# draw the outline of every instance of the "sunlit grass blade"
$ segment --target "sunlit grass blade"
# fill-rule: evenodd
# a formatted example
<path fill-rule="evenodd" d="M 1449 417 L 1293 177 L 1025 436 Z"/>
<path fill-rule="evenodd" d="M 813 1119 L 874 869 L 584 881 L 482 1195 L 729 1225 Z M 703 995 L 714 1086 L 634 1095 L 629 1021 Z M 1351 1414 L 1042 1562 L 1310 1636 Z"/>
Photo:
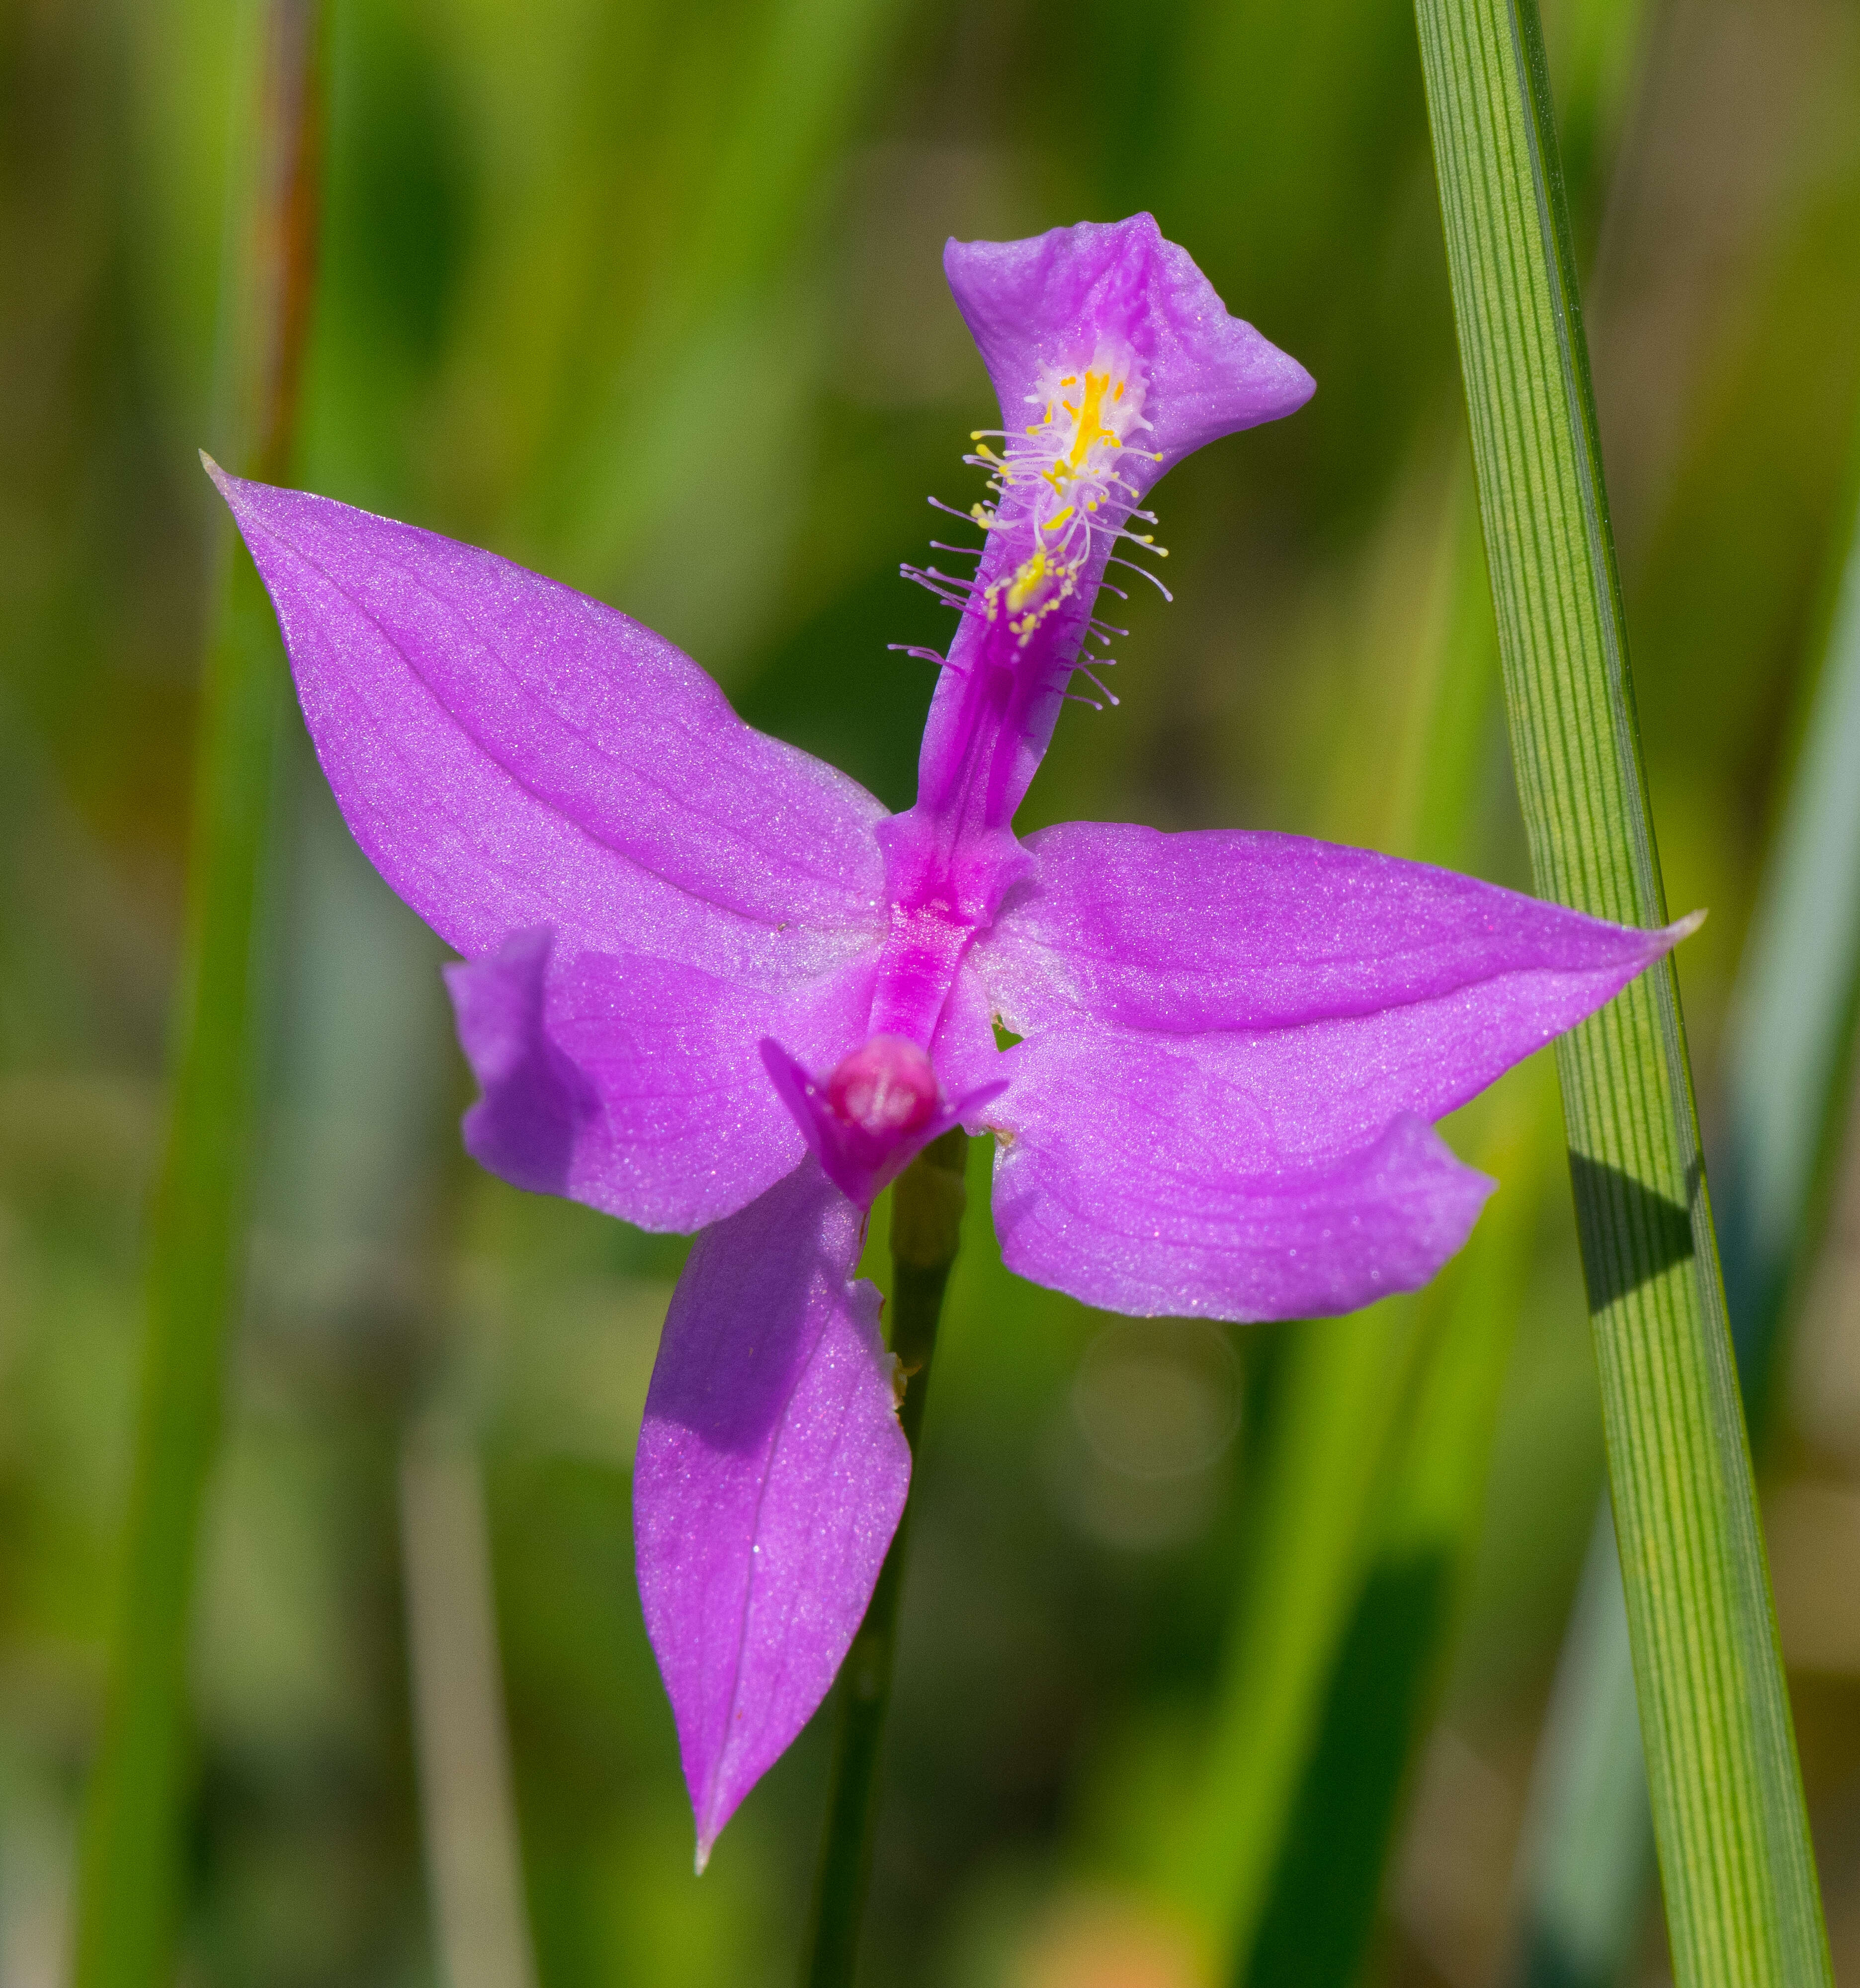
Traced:
<path fill-rule="evenodd" d="M 101 1741 L 88 1790 L 77 1902 L 73 1978 L 81 1988 L 152 1988 L 172 1974 L 187 1782 L 186 1662 L 201 1506 L 218 1436 L 226 1332 L 240 1298 L 259 1015 L 255 962 L 261 881 L 285 680 L 274 622 L 251 563 L 242 552 L 226 566 L 201 688 L 184 937 L 166 1141 L 150 1219 L 139 1412 Z M 255 167 L 234 300 L 225 316 L 235 382 L 235 458 L 253 475 L 276 480 L 289 461 L 313 288 L 321 172 L 325 27 L 321 0 L 276 0 L 269 10 L 261 96 L 249 148 Z"/>
<path fill-rule="evenodd" d="M 1543 1186 L 1537 1152 L 1547 1128 L 1515 1087 L 1493 1114 L 1479 1114 L 1476 1161 L 1507 1184 L 1461 1263 L 1422 1300 L 1413 1399 L 1377 1474 L 1361 1483 L 1362 1510 L 1329 1501 L 1331 1516 L 1365 1557 L 1354 1591 L 1331 1624 L 1331 1645 L 1310 1644 L 1321 1711 L 1295 1791 L 1286 1789 L 1277 1835 L 1254 1830 L 1236 1868 L 1230 1866 L 1223 1966 L 1234 1980 L 1272 1980 L 1296 1958 L 1300 1980 L 1352 1981 L 1371 1932 L 1415 1752 L 1425 1733 L 1479 1530 L 1496 1402 L 1527 1266 L 1526 1245 Z M 1431 630 L 1403 701 L 1394 778 L 1383 818 L 1351 827 L 1391 851 L 1460 869 L 1480 867 L 1479 822 L 1496 727 L 1500 685 L 1490 588 L 1471 479 L 1462 472 L 1443 492 Z M 1584 126 L 1585 159 L 1595 162 L 1619 120 L 1642 17 L 1638 0 L 1601 0 L 1582 10 L 1581 52 L 1571 113 Z M 1272 1760 L 1268 1753 L 1239 1767 L 1239 1795 Z M 1278 1601 L 1264 1597 L 1259 1618 L 1280 1621 Z M 1387 1349 L 1365 1340 L 1361 1357 L 1379 1362 Z M 1388 751 L 1378 727 L 1376 756 Z"/>
<path fill-rule="evenodd" d="M 1474 1161 L 1504 1183 L 1469 1247 L 1420 1300 L 1423 1352 L 1398 1434 L 1378 1479 L 1367 1565 L 1328 1679 L 1322 1720 L 1287 1823 L 1255 1939 L 1229 1977 L 1252 1988 L 1297 1981 L 1308 1988 L 1348 1988 L 1360 1978 L 1371 1942 L 1402 1797 L 1443 1679 L 1446 1652 L 1477 1543 L 1498 1402 L 1526 1280 L 1541 1192 L 1548 1072 L 1534 1067 L 1491 1100 Z"/>
<path fill-rule="evenodd" d="M 1418 1301 L 1403 1297 L 1347 1316 L 1294 1327 L 1270 1422 L 1253 1514 L 1248 1574 L 1232 1625 L 1212 1726 L 1196 1760 L 1197 1783 L 1158 1851 L 1158 1886 L 1219 1954 L 1250 1953 L 1306 1763 L 1321 1729 L 1334 1660 L 1357 1600 L 1371 1544 L 1371 1511 L 1415 1363 Z"/>
<path fill-rule="evenodd" d="M 399 1510 L 413 1727 L 423 1838 L 435 1939 L 448 1988 L 536 1988 L 516 1822 L 482 1465 L 467 1432 L 444 1408 L 434 1408 L 411 1424 L 401 1442 Z"/>
<path fill-rule="evenodd" d="M 1787 1303 L 1819 1235 L 1825 1196 L 1817 1184 L 1843 1119 L 1848 1090 L 1839 1080 L 1860 993 L 1860 505 L 1850 502 L 1840 536 L 1824 649 L 1812 685 L 1796 768 L 1767 860 L 1742 966 L 1724 1056 L 1728 1114 L 1718 1222 L 1740 1381 L 1750 1422 L 1760 1430 Z M 1632 1690 L 1613 1541 L 1600 1531 L 1560 1663 L 1556 1709 L 1541 1750 L 1520 1889 L 1524 1913 L 1518 1979 L 1602 1988 L 1622 1978 L 1638 1935 L 1649 1858 L 1647 1797 L 1638 1751 L 1616 1743 L 1632 1729 Z"/>
<path fill-rule="evenodd" d="M 1346 1879 L 1331 1827 L 1360 1824 L 1359 1850 L 1347 1880 L 1365 1883 L 1372 1914 L 1388 1823 L 1412 1741 L 1415 1706 L 1432 1677 L 1440 1619 L 1462 1557 L 1456 1544 L 1442 1557 L 1437 1498 L 1456 1470 L 1482 1486 L 1493 1400 L 1511 1315 L 1493 1280 L 1512 1254 L 1513 1217 L 1533 1203 L 1522 1182 L 1476 1233 L 1465 1261 L 1428 1293 L 1388 1301 L 1356 1317 L 1295 1327 L 1256 1501 L 1248 1572 L 1231 1628 L 1226 1669 L 1198 1787 L 1170 1843 L 1163 1885 L 1209 1939 L 1229 1979 L 1245 1980 L 1273 1942 L 1277 1923 L 1308 1905 L 1307 1838 L 1326 1887 Z M 1463 476 L 1447 481 L 1439 498 L 1431 610 L 1401 701 L 1397 763 L 1386 807 L 1366 830 L 1381 846 L 1439 861 L 1463 860 L 1484 786 L 1496 674 L 1490 603 L 1469 489 Z M 1413 1640 L 1413 1687 L 1337 1697 L 1354 1638 L 1388 1631 L 1395 1613 Z M 1338 1745 L 1360 1763 L 1365 1747 L 1387 1768 L 1367 1810 L 1346 1820 L 1327 1807 L 1362 1790 L 1323 1777 Z M 1416 1442 L 1432 1444 L 1429 1468 L 1416 1468 Z M 1388 1685 L 1393 1660 L 1383 1648 L 1378 1675 Z M 1513 1171 L 1496 1153 L 1476 1158 Z"/>
<path fill-rule="evenodd" d="M 1676 1978 L 1679 1983 L 1800 1984 L 1831 1976 L 1702 1161 L 1676 977 L 1669 962 L 1650 972 L 1557 1048 L 1578 1215 L 1601 1378 L 1611 1483 Z M 1417 17 L 1517 778 L 1537 887 L 1551 898 L 1625 922 L 1652 927 L 1666 917 L 1629 684 L 1623 621 L 1539 23 L 1531 0 L 1417 0 Z"/>
<path fill-rule="evenodd" d="M 1418 1753 L 1431 1726 L 1482 1528 L 1497 1405 L 1530 1266 L 1530 1241 L 1547 1183 L 1545 1160 L 1561 1128 L 1547 1068 L 1515 1082 L 1467 1117 L 1476 1164 L 1503 1184 L 1466 1253 L 1423 1300 L 1423 1357 L 1412 1404 L 1372 1494 L 1379 1527 L 1331 1670 L 1324 1705 L 1252 1947 L 1231 1956 L 1232 1978 L 1261 1984 L 1290 1979 L 1344 1988 L 1358 1978 L 1373 1932 Z M 1429 668 L 1412 694 L 1394 806 L 1384 839 L 1394 851 L 1463 871 L 1483 867 L 1479 817 L 1499 719 L 1500 684 L 1491 595 L 1471 476 L 1462 472 L 1449 491 L 1441 538 L 1446 580 Z M 1564 123 L 1578 145 L 1571 202 L 1591 218 L 1599 206 L 1605 161 L 1622 117 L 1644 20 L 1640 0 L 1588 0 L 1570 23 L 1576 46 Z"/>
<path fill-rule="evenodd" d="M 610 576 L 693 501 L 708 509 L 722 465 L 740 492 L 765 489 L 769 509 L 784 505 L 799 396 L 810 381 L 813 328 L 804 310 L 777 302 L 820 197 L 824 176 L 909 13 L 908 0 L 783 0 L 756 13 L 754 45 L 719 83 L 731 96 L 728 140 L 708 157 L 682 228 L 671 232 L 641 317 L 592 396 L 578 383 L 570 441 L 550 486 L 564 557 L 574 570 Z"/>

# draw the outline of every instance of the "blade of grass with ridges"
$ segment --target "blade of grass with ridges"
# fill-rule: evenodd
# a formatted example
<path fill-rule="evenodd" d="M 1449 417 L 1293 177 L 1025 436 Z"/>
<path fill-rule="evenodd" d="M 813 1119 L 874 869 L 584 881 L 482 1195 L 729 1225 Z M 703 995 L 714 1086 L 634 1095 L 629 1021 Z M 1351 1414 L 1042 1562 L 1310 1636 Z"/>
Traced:
<path fill-rule="evenodd" d="M 1578 1217 L 1601 1375 L 1609 1470 L 1676 1982 L 1801 1985 L 1831 1979 L 1702 1161 L 1675 972 L 1664 962 L 1557 1046 Z M 1417 0 L 1417 19 L 1520 800 L 1538 888 L 1551 898 L 1624 922 L 1655 926 L 1666 916 L 1632 704 L 1622 610 L 1539 23 L 1531 0 Z"/>
<path fill-rule="evenodd" d="M 256 961 L 261 881 L 286 678 L 275 624 L 249 558 L 230 550 L 222 520 L 221 587 L 201 692 L 188 897 L 165 1144 L 150 1214 L 138 1417 L 101 1739 L 87 1791 L 77 1898 L 73 1979 L 78 1988 L 159 1988 L 174 1972 L 187 1782 L 187 1660 L 201 1511 L 218 1435 L 225 1339 L 241 1296 L 259 1015 Z M 298 387 L 309 317 L 319 225 L 326 29 L 322 0 L 274 0 L 268 9 L 259 100 L 247 148 L 257 170 L 250 199 L 234 196 L 245 224 L 229 235 L 242 246 L 224 320 L 239 464 L 249 473 L 277 481 L 293 453 Z"/>
<path fill-rule="evenodd" d="M 1819 1235 L 1826 1197 L 1817 1185 L 1844 1121 L 1848 1090 L 1840 1080 L 1860 993 L 1860 468 L 1859 448 L 1839 538 L 1824 636 L 1794 776 L 1765 868 L 1733 1002 L 1723 1067 L 1728 1113 L 1720 1226 L 1739 1371 L 1750 1419 L 1759 1432 L 1788 1302 Z M 1633 1734 L 1632 1692 L 1618 1566 L 1605 1525 L 1601 1524 L 1571 1626 L 1534 1780 L 1520 1885 L 1523 1921 L 1517 1980 L 1530 1988 L 1609 1988 L 1625 1975 L 1638 1933 L 1649 1856 L 1646 1789 L 1638 1750 L 1618 1743 Z"/>

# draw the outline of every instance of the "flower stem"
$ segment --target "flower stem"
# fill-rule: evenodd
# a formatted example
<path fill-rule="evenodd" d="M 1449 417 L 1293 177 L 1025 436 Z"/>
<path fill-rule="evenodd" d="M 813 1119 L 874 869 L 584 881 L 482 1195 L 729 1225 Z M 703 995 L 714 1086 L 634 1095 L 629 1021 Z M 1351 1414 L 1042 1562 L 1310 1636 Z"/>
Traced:
<path fill-rule="evenodd" d="M 864 1616 L 840 1673 L 830 1801 L 803 1980 L 806 1988 L 849 1988 L 854 1979 L 858 1934 L 871 1868 L 878 1763 L 890 1696 L 898 1611 L 916 1482 L 914 1472 L 911 1494 Z M 957 1129 L 933 1142 L 906 1170 L 894 1186 L 890 1231 L 894 1267 L 890 1342 L 905 1385 L 898 1417 L 915 1462 L 945 1287 L 956 1253 L 966 1199 L 964 1178 L 967 1138 Z"/>

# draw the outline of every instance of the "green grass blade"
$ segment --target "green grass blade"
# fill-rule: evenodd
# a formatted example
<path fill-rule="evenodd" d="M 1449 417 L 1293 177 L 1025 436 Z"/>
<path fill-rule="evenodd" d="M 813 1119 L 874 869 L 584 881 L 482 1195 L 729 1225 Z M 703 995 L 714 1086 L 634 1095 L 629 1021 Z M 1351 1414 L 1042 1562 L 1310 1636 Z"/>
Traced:
<path fill-rule="evenodd" d="M 1676 1977 L 1679 1983 L 1798 1984 L 1831 1978 L 1699 1143 L 1676 979 L 1665 963 L 1557 1046 L 1577 1209 L 1601 1377 L 1611 1483 Z M 1537 888 L 1556 900 L 1625 922 L 1652 926 L 1666 915 L 1628 676 L 1624 626 L 1539 25 L 1530 0 L 1417 0 L 1417 18 L 1519 787 Z"/>
<path fill-rule="evenodd" d="M 240 1296 L 258 1021 L 255 962 L 261 877 L 285 681 L 274 621 L 250 561 L 240 553 L 228 568 L 202 685 L 185 938 L 166 1144 L 151 1214 L 138 1422 L 101 1743 L 87 1792 L 78 1892 L 73 1977 L 79 1988 L 154 1988 L 174 1973 L 188 1762 L 185 1708 L 188 1644 L 200 1512 L 218 1432 L 225 1339 Z M 321 0 L 276 0 L 269 9 L 262 108 L 255 122 L 259 194 L 249 220 L 250 249 L 228 326 L 240 365 L 241 466 L 261 476 L 279 477 L 289 459 L 313 282 L 320 173 L 324 29 Z"/>
<path fill-rule="evenodd" d="M 1542 1185 L 1538 1149 L 1547 1132 L 1540 1085 L 1513 1088 L 1467 1121 L 1475 1161 L 1507 1183 L 1461 1262 L 1419 1303 L 1419 1355 L 1410 1401 L 1375 1476 L 1358 1480 L 1360 1502 L 1328 1501 L 1337 1547 L 1357 1557 L 1354 1585 L 1337 1591 L 1328 1644 L 1310 1641 L 1317 1719 L 1295 1781 L 1257 1815 L 1278 1823 L 1230 1836 L 1226 1974 L 1238 1980 L 1354 1981 L 1371 1934 L 1414 1754 L 1427 1729 L 1482 1518 L 1493 1424 Z M 1471 478 L 1462 472 L 1443 490 L 1428 633 L 1404 691 L 1393 776 L 1382 810 L 1344 826 L 1392 852 L 1457 868 L 1476 868 L 1497 716 L 1499 674 L 1491 597 Z M 1637 0 L 1589 0 L 1578 10 L 1579 46 L 1571 114 L 1581 122 L 1591 160 L 1618 124 L 1642 13 Z M 1260 1800 L 1246 1792 L 1274 1758 L 1264 1752 L 1235 1767 L 1239 1814 Z M 1287 1618 L 1277 1598 L 1246 1602 L 1241 1621 L 1280 1625 Z M 1387 1348 L 1365 1341 L 1361 1356 L 1385 1363 Z M 1387 756 L 1388 732 L 1378 725 L 1375 756 Z M 1361 772 L 1346 757 L 1346 783 L 1360 788 Z"/>
<path fill-rule="evenodd" d="M 1198 1760 L 1198 1783 L 1162 1849 L 1161 1888 L 1220 1952 L 1250 1953 L 1266 1907 L 1279 1850 L 1311 1750 L 1321 1729 L 1331 1672 L 1362 1581 L 1372 1537 L 1370 1515 L 1412 1371 L 1417 1334 L 1417 1300 L 1394 1298 L 1358 1314 L 1298 1325 L 1285 1354 L 1287 1366 L 1266 1439 L 1246 1581 L 1238 1604 L 1212 1728 Z"/>
<path fill-rule="evenodd" d="M 1424 1356 L 1412 1404 L 1373 1494 L 1380 1525 L 1330 1679 L 1322 1723 L 1305 1768 L 1253 1948 L 1232 1956 L 1229 1973 L 1250 1984 L 1292 1980 L 1348 1988 L 1362 1973 L 1418 1753 L 1431 1728 L 1482 1527 L 1498 1403 L 1531 1263 L 1530 1242 L 1548 1183 L 1544 1161 L 1561 1128 L 1547 1068 L 1514 1082 L 1463 1121 L 1475 1163 L 1503 1184 L 1466 1252 L 1423 1299 Z M 1444 593 L 1429 666 L 1414 688 L 1392 813 L 1379 839 L 1395 852 L 1459 870 L 1480 870 L 1484 851 L 1478 818 L 1498 722 L 1500 685 L 1492 600 L 1472 478 L 1463 472 L 1449 489 L 1442 534 Z M 1571 202 L 1593 218 L 1644 25 L 1641 0 L 1584 0 L 1564 25 L 1574 44 L 1564 122 L 1578 144 Z"/>
<path fill-rule="evenodd" d="M 820 1861 L 800 1979 L 807 1988 L 852 1988 L 875 1846 L 881 1756 L 891 1694 L 900 1604 L 907 1566 L 911 1512 L 908 1499 L 864 1618 L 847 1654 L 836 1692 L 834 1750 Z M 905 1385 L 898 1414 L 917 1471 L 928 1391 L 945 1291 L 958 1250 L 966 1203 L 967 1138 L 957 1128 L 935 1140 L 905 1170 L 891 1190 L 888 1222 L 892 1262 L 888 1339 Z"/>
<path fill-rule="evenodd" d="M 1822 1200 L 1815 1184 L 1842 1118 L 1848 1089 L 1838 1080 L 1860 992 L 1860 505 L 1845 519 L 1828 628 L 1794 776 L 1765 869 L 1733 1004 L 1723 1067 L 1729 1109 L 1720 1229 L 1740 1378 L 1751 1422 L 1760 1430 L 1786 1300 L 1819 1232 Z M 1540 1752 L 1521 1885 L 1524 1912 L 1519 1979 L 1605 1988 L 1624 1976 L 1638 1935 L 1648 1863 L 1647 1795 L 1638 1750 L 1615 1743 L 1632 1725 L 1632 1687 L 1613 1539 L 1601 1527 L 1561 1662 L 1555 1705 Z"/>

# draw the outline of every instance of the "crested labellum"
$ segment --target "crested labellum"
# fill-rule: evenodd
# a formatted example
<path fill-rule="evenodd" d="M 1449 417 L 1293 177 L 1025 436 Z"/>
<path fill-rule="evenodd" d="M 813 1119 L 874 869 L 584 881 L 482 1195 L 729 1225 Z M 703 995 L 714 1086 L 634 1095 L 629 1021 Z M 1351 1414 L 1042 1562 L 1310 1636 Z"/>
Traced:
<path fill-rule="evenodd" d="M 1097 602 L 1112 563 L 1155 577 L 1147 493 L 1169 468 L 1206 443 L 1296 411 L 1314 390 L 1305 370 L 1226 309 L 1190 258 L 1141 215 L 1011 243 L 950 243 L 945 271 L 999 395 L 1003 428 L 972 438 L 989 495 L 964 516 L 981 533 L 973 576 L 908 568 L 957 610 L 925 727 L 915 805 L 895 815 L 834 768 L 746 726 L 694 662 L 625 615 L 489 554 L 321 499 L 215 474 L 272 595 L 320 759 L 357 841 L 391 884 L 462 956 L 447 972 L 462 1043 L 482 1090 L 463 1127 L 470 1152 L 518 1187 L 572 1197 L 651 1229 L 700 1232 L 667 1316 L 637 1452 L 634 1499 L 640 1594 L 677 1725 L 702 1861 L 732 1811 L 822 1701 L 858 1625 L 905 1503 L 910 1469 L 874 1288 L 854 1275 L 872 1200 L 925 1144 L 953 1125 L 995 1137 L 993 1220 L 1009 1267 L 1088 1303 L 1128 1314 L 1254 1320 L 1339 1313 L 1425 1283 L 1463 1242 L 1493 1184 L 1454 1157 L 1433 1122 L 1612 996 L 1686 930 L 1630 931 L 1436 868 L 1287 835 L 1074 823 L 1019 838 L 1013 823 L 1064 704 L 1108 662 Z"/>

